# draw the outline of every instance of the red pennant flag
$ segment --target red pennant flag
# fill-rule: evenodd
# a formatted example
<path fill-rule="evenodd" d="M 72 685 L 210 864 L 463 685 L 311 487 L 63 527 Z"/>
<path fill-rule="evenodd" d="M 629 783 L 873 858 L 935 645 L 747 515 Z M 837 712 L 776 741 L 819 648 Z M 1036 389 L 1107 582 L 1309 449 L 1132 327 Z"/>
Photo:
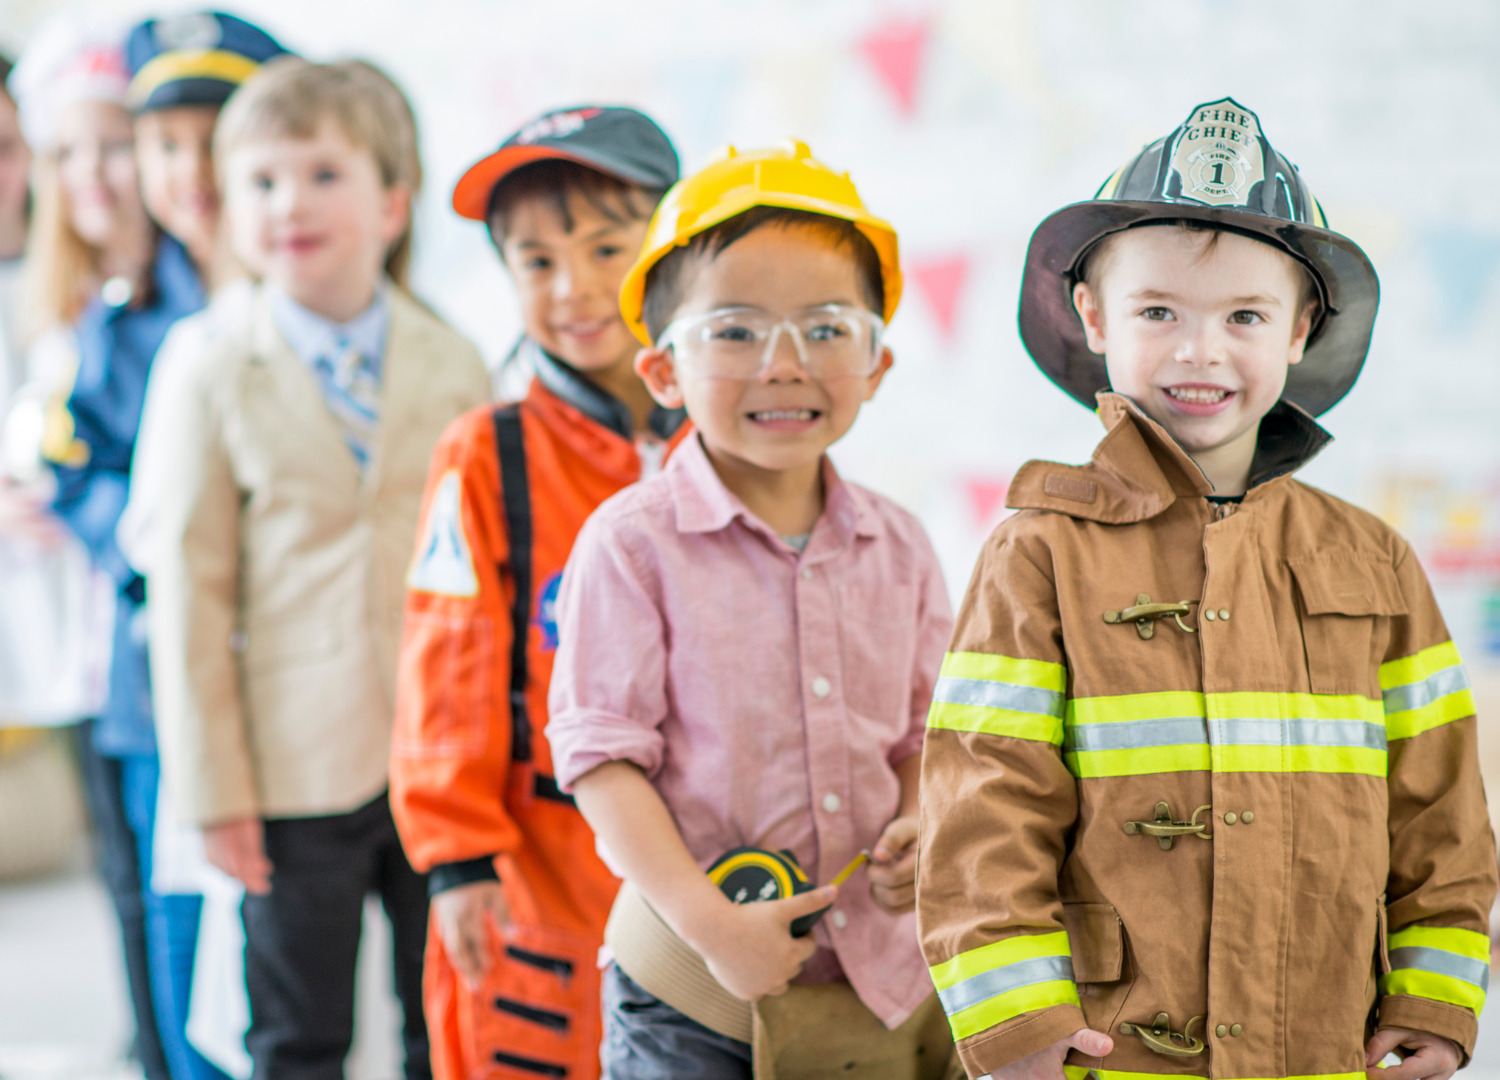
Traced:
<path fill-rule="evenodd" d="M 906 272 L 926 302 L 944 340 L 951 341 L 955 335 L 959 305 L 970 270 L 970 261 L 966 254 L 959 254 L 907 260 Z"/>
<path fill-rule="evenodd" d="M 859 47 L 882 82 L 894 97 L 899 112 L 906 117 L 915 116 L 917 91 L 931 27 L 931 17 L 923 15 L 915 17 L 894 17 L 876 26 L 859 40 Z"/>
<path fill-rule="evenodd" d="M 1008 491 L 1009 478 L 987 477 L 968 477 L 963 483 L 970 513 L 971 524 L 977 530 L 985 529 L 995 524 L 1004 505 L 1004 501 Z"/>

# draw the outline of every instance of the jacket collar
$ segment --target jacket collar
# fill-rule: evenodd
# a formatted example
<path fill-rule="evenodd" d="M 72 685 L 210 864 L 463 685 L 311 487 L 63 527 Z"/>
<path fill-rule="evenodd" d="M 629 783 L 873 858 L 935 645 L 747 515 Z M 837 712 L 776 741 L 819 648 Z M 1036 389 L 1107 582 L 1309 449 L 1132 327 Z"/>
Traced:
<path fill-rule="evenodd" d="M 634 429 L 633 418 L 625 404 L 585 378 L 563 361 L 547 352 L 528 337 L 518 345 L 543 386 L 556 397 L 573 407 L 590 419 L 628 440 L 633 439 Z M 664 439 L 671 439 L 687 417 L 684 409 L 667 409 L 657 405 L 647 421 L 654 434 Z"/>
<path fill-rule="evenodd" d="M 691 433 L 669 460 L 664 471 L 669 483 L 674 503 L 676 526 L 680 533 L 710 533 L 725 529 L 736 519 L 769 536 L 775 536 L 722 482 L 709 459 L 699 436 Z M 856 536 L 873 537 L 881 534 L 880 518 L 864 505 L 859 490 L 843 482 L 826 453 L 822 461 L 822 473 L 825 495 L 825 509 L 812 529 L 815 535 L 826 527 L 833 529 L 838 549 L 847 546 Z"/>
<path fill-rule="evenodd" d="M 1087 466 L 1071 466 L 1041 461 L 1029 462 L 1018 471 L 1008 491 L 1007 506 L 1014 509 L 1047 509 L 1102 523 L 1119 524 L 1143 521 L 1158 515 L 1179 498 L 1213 495 L 1213 487 L 1200 468 L 1164 428 L 1145 414 L 1134 401 L 1120 394 L 1106 391 L 1098 394 L 1098 416 L 1108 430 Z M 1332 437 L 1299 407 L 1282 399 L 1261 421 L 1247 499 L 1255 498 L 1266 485 L 1300 469 L 1329 443 Z"/>

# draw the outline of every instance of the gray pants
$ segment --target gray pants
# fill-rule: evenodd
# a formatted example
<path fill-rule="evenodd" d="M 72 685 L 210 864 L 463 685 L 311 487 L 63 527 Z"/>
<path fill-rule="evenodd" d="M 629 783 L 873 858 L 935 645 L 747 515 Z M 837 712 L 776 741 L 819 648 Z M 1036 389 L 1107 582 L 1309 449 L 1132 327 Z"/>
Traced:
<path fill-rule="evenodd" d="M 752 1052 L 750 1044 L 719 1034 L 693 1020 L 649 993 L 613 964 L 603 974 L 604 1039 L 601 1050 L 604 1080 L 752 1080 Z"/>

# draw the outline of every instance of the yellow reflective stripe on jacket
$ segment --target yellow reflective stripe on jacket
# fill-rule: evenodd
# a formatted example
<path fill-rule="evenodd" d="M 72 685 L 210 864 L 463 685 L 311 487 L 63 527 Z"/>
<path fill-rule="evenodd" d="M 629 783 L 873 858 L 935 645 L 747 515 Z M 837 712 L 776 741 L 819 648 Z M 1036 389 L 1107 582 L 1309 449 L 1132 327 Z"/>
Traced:
<path fill-rule="evenodd" d="M 1079 1004 L 1066 931 L 1037 935 L 1019 935 L 970 950 L 930 968 L 931 976 L 951 1025 L 955 1039 L 964 1039 L 1024 1013 L 1061 1004 Z"/>
<path fill-rule="evenodd" d="M 1483 1006 L 1489 982 L 1489 940 L 1486 935 L 1472 931 L 1438 927 L 1410 927 L 1389 935 L 1388 946 L 1392 971 L 1381 977 L 1381 991 L 1385 994 L 1409 994 L 1473 1009 L 1477 1013 Z"/>
<path fill-rule="evenodd" d="M 1454 644 L 1448 641 L 1403 658 L 1382 664 L 1379 670 L 1389 739 L 1412 737 L 1451 721 L 1474 715 L 1476 711 L 1468 676 Z"/>
<path fill-rule="evenodd" d="M 1166 692 L 1069 700 L 1064 737 L 1065 764 L 1080 778 L 1186 771 L 1351 773 L 1380 776 L 1386 775 L 1386 733 L 1381 702 L 1357 696 L 1248 692 L 1220 693 Z"/>
<path fill-rule="evenodd" d="M 1067 672 L 1061 664 L 978 653 L 950 653 L 945 657 L 934 691 L 927 727 L 1014 737 L 1061 745 Z"/>
<path fill-rule="evenodd" d="M 1204 694 L 1192 692 L 1161 692 L 1142 694 L 1071 699 L 1068 703 L 1064 741 L 1064 762 L 1077 778 L 1209 770 L 1210 760 Z"/>

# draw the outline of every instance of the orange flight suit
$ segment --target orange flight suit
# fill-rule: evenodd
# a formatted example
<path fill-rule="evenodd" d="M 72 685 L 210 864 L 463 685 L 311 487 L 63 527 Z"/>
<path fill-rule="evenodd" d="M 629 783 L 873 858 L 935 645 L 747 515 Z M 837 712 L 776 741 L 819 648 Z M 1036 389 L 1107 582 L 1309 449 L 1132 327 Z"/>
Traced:
<path fill-rule="evenodd" d="M 482 989 L 473 993 L 453 969 L 432 923 L 427 950 L 423 992 L 437 1080 L 534 1080 L 537 1076 L 587 1080 L 598 1078 L 602 1028 L 597 957 L 618 882 L 596 855 L 594 836 L 570 798 L 558 792 L 543 728 L 556 639 L 554 604 L 561 573 L 580 527 L 600 502 L 641 477 L 642 463 L 623 405 L 531 345 L 537 379 L 519 405 L 475 409 L 451 423 L 434 451 L 407 596 L 391 764 L 391 806 L 408 856 L 417 870 L 432 873 L 433 890 L 500 877 L 514 924 L 496 944 L 497 959 Z M 522 709 L 511 707 L 514 638 L 516 577 L 527 575 L 526 559 L 513 557 L 509 523 L 517 511 L 502 498 L 503 475 L 516 480 L 511 491 L 522 491 L 531 533 Z M 660 435 L 680 439 L 685 431 L 680 411 L 659 410 L 651 421 Z M 519 439 L 525 453 L 504 451 L 513 471 L 520 460 L 525 478 L 517 479 L 501 465 L 496 437 Z"/>

